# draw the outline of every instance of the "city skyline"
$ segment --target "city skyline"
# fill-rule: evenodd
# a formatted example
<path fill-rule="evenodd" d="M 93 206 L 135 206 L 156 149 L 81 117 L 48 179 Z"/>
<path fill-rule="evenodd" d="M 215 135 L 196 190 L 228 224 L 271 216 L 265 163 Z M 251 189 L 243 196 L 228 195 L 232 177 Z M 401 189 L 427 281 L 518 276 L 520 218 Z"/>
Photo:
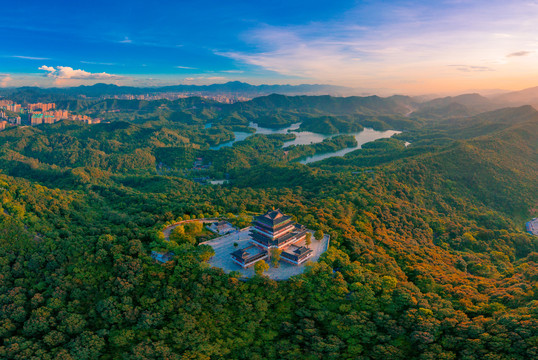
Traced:
<path fill-rule="evenodd" d="M 188 2 L 165 2 L 153 7 L 142 1 L 106 3 L 98 0 L 82 11 L 78 4 L 62 1 L 47 3 L 27 1 L 0 15 L 0 37 L 4 45 L 0 51 L 0 87 L 32 86 L 51 87 L 90 85 L 101 82 L 119 85 L 142 86 L 219 83 L 238 80 L 254 84 L 322 84 L 339 85 L 376 93 L 452 93 L 468 91 L 517 90 L 538 85 L 537 52 L 538 41 L 534 34 L 534 22 L 538 15 L 538 1 L 452 1 L 433 3 L 422 1 L 361 2 L 342 1 L 328 5 L 322 1 L 277 1 L 266 4 L 238 1 L 227 3 L 208 1 L 202 5 Z"/>

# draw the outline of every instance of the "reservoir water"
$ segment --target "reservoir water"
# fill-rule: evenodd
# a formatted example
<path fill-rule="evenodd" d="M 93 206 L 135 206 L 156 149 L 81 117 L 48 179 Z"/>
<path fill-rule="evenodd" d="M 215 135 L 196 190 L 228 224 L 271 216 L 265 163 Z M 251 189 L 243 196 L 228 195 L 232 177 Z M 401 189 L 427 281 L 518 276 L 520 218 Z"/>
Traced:
<path fill-rule="evenodd" d="M 370 128 L 365 128 L 361 132 L 349 134 L 354 136 L 357 141 L 357 145 L 353 147 L 343 149 L 333 152 L 323 153 L 314 155 L 310 157 L 305 158 L 299 162 L 303 164 L 306 164 L 322 160 L 328 158 L 338 156 L 343 156 L 348 153 L 356 150 L 361 148 L 362 145 L 369 142 L 384 138 L 389 138 L 396 134 L 400 133 L 400 131 L 391 130 L 383 131 L 377 131 Z"/>
<path fill-rule="evenodd" d="M 251 135 L 252 135 L 252 133 L 242 132 L 234 132 L 234 140 L 228 141 L 212 147 L 209 148 L 212 150 L 218 150 L 225 147 L 230 147 L 236 142 L 245 140 L 245 139 Z"/>
<path fill-rule="evenodd" d="M 304 164 L 322 160 L 334 156 L 342 156 L 348 153 L 361 148 L 363 144 L 383 138 L 389 138 L 396 134 L 400 133 L 400 131 L 391 130 L 383 131 L 374 130 L 370 128 L 366 128 L 362 131 L 353 133 L 331 134 L 320 134 L 307 131 L 296 131 L 300 128 L 300 123 L 293 124 L 286 128 L 276 129 L 265 128 L 251 122 L 248 127 L 254 128 L 256 134 L 262 134 L 266 135 L 275 134 L 285 134 L 292 131 L 296 136 L 295 140 L 288 141 L 283 144 L 283 148 L 293 145 L 308 145 L 322 142 L 324 140 L 339 135 L 353 135 L 357 141 L 357 146 L 336 151 L 315 155 L 299 161 Z M 209 148 L 213 150 L 218 150 L 225 147 L 231 147 L 235 142 L 242 141 L 254 133 L 240 132 L 234 132 L 235 139 Z"/>

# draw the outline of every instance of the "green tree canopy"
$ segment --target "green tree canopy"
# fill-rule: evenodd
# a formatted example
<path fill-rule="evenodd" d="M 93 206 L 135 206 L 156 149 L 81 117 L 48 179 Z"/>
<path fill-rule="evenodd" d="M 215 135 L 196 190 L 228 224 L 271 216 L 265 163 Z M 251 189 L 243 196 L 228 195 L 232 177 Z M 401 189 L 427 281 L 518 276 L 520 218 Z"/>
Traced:
<path fill-rule="evenodd" d="M 261 261 L 256 262 L 254 266 L 254 268 L 256 275 L 261 276 L 262 276 L 265 271 L 269 270 L 269 265 L 263 260 L 259 260 Z"/>

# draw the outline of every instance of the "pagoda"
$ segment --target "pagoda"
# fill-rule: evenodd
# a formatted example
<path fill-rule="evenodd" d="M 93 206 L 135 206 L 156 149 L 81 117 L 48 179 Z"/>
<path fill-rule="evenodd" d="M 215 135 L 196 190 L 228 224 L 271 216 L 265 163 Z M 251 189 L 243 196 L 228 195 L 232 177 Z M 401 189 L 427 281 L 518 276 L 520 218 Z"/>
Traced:
<path fill-rule="evenodd" d="M 306 237 L 306 228 L 303 226 L 296 223 L 291 216 L 285 215 L 278 209 L 276 210 L 272 210 L 262 215 L 254 217 L 253 222 L 253 226 L 250 234 L 253 242 L 258 245 L 266 249 L 273 247 L 281 249 L 302 240 Z"/>
<path fill-rule="evenodd" d="M 313 256 L 313 250 L 301 244 L 306 237 L 307 229 L 302 225 L 296 223 L 291 216 L 285 215 L 278 209 L 269 211 L 263 215 L 255 216 L 252 223 L 249 246 L 235 251 L 231 255 L 233 261 L 244 268 L 251 266 L 260 260 L 270 259 L 270 248 L 276 248 L 282 250 L 281 255 L 281 260 L 295 265 L 300 265 Z"/>

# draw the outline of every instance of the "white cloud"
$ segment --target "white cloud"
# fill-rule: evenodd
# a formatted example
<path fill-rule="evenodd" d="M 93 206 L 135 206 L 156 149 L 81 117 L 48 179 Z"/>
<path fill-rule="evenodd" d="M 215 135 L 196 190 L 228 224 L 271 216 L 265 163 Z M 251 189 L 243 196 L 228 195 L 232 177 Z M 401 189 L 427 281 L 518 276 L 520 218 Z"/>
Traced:
<path fill-rule="evenodd" d="M 112 66 L 117 65 L 116 63 L 104 62 L 85 61 L 83 61 L 82 59 L 80 62 L 84 64 L 97 65 L 101 65 Z"/>
<path fill-rule="evenodd" d="M 52 78 L 56 79 L 60 79 L 97 80 L 102 80 L 119 79 L 124 78 L 117 75 L 109 74 L 104 72 L 100 73 L 92 73 L 79 69 L 76 70 L 70 67 L 62 66 L 57 66 L 55 67 L 43 65 L 37 69 L 42 70 L 49 72 L 46 76 Z"/>
<path fill-rule="evenodd" d="M 530 55 L 533 52 L 529 51 L 516 51 L 518 52 L 514 52 L 507 55 L 507 57 L 521 57 Z"/>
<path fill-rule="evenodd" d="M 13 80 L 10 75 L 11 74 L 0 74 L 0 87 L 7 87 L 9 82 Z"/>
<path fill-rule="evenodd" d="M 193 67 L 182 66 L 175 66 L 176 68 L 181 69 L 197 69 Z"/>
<path fill-rule="evenodd" d="M 19 55 L 13 55 L 9 57 L 14 58 L 30 60 L 50 60 L 50 58 L 42 57 L 25 56 Z"/>
<path fill-rule="evenodd" d="M 184 78 L 184 81 L 187 82 L 191 83 L 193 82 L 197 84 L 208 84 L 217 81 L 217 82 L 221 82 L 229 79 L 225 78 L 227 77 L 219 76 L 199 76 L 195 77 L 190 77 Z"/>
<path fill-rule="evenodd" d="M 199 80 L 225 80 L 226 78 L 227 77 L 217 76 L 213 76 L 209 77 L 203 76 L 200 76 L 196 77 L 189 77 L 184 79 L 188 81 Z"/>
<path fill-rule="evenodd" d="M 54 72 L 55 71 L 54 67 L 51 67 L 49 66 L 44 65 L 42 66 L 37 69 L 42 70 L 43 70 L 51 72 Z"/>
<path fill-rule="evenodd" d="M 357 61 L 352 59 L 362 56 L 361 52 L 350 49 L 350 45 L 326 38 L 313 38 L 305 36 L 298 31 L 279 28 L 264 28 L 253 34 L 251 40 L 261 45 L 266 51 L 255 53 L 227 52 L 216 53 L 245 63 L 258 66 L 277 73 L 288 76 L 318 79 L 325 81 L 329 79 L 340 81 L 345 78 L 359 78 L 363 70 L 357 67 Z"/>
<path fill-rule="evenodd" d="M 173 44 L 165 42 L 158 41 L 154 41 L 154 37 L 136 37 L 134 40 L 126 36 L 121 40 L 118 40 L 117 36 L 113 36 L 115 37 L 109 40 L 110 41 L 115 43 L 124 44 L 129 44 L 135 46 L 157 47 L 162 48 L 180 48 L 184 46 L 183 44 Z"/>
<path fill-rule="evenodd" d="M 462 65 L 454 64 L 456 65 L 448 65 L 449 67 L 453 67 L 457 70 L 463 72 L 478 72 L 491 71 L 495 71 L 495 69 L 486 66 Z"/>
<path fill-rule="evenodd" d="M 391 87 L 405 89 L 429 90 L 432 86 L 445 87 L 469 86 L 473 82 L 485 84 L 485 79 L 522 78 L 529 78 L 525 73 L 538 75 L 533 59 L 538 45 L 535 35 L 535 20 L 538 15 L 538 7 L 531 7 L 524 0 L 509 4 L 495 0 L 485 8 L 471 2 L 461 2 L 461 6 L 437 9 L 432 5 L 425 8 L 406 8 L 404 12 L 386 12 L 382 22 L 369 28 L 362 27 L 356 19 L 361 18 L 360 9 L 344 14 L 336 21 L 318 22 L 300 26 L 262 26 L 244 34 L 243 39 L 253 51 L 216 50 L 216 54 L 287 76 L 298 77 L 312 81 L 364 87 Z M 455 69 L 466 80 L 465 85 L 456 83 Z M 508 58 L 521 58 L 517 65 L 508 63 Z M 456 68 L 447 68 L 447 64 L 455 64 L 465 64 Z M 413 86 L 408 85 L 410 80 L 416 81 Z M 500 83 L 496 86 L 514 86 Z M 516 51 L 523 48 L 529 51 Z"/>

